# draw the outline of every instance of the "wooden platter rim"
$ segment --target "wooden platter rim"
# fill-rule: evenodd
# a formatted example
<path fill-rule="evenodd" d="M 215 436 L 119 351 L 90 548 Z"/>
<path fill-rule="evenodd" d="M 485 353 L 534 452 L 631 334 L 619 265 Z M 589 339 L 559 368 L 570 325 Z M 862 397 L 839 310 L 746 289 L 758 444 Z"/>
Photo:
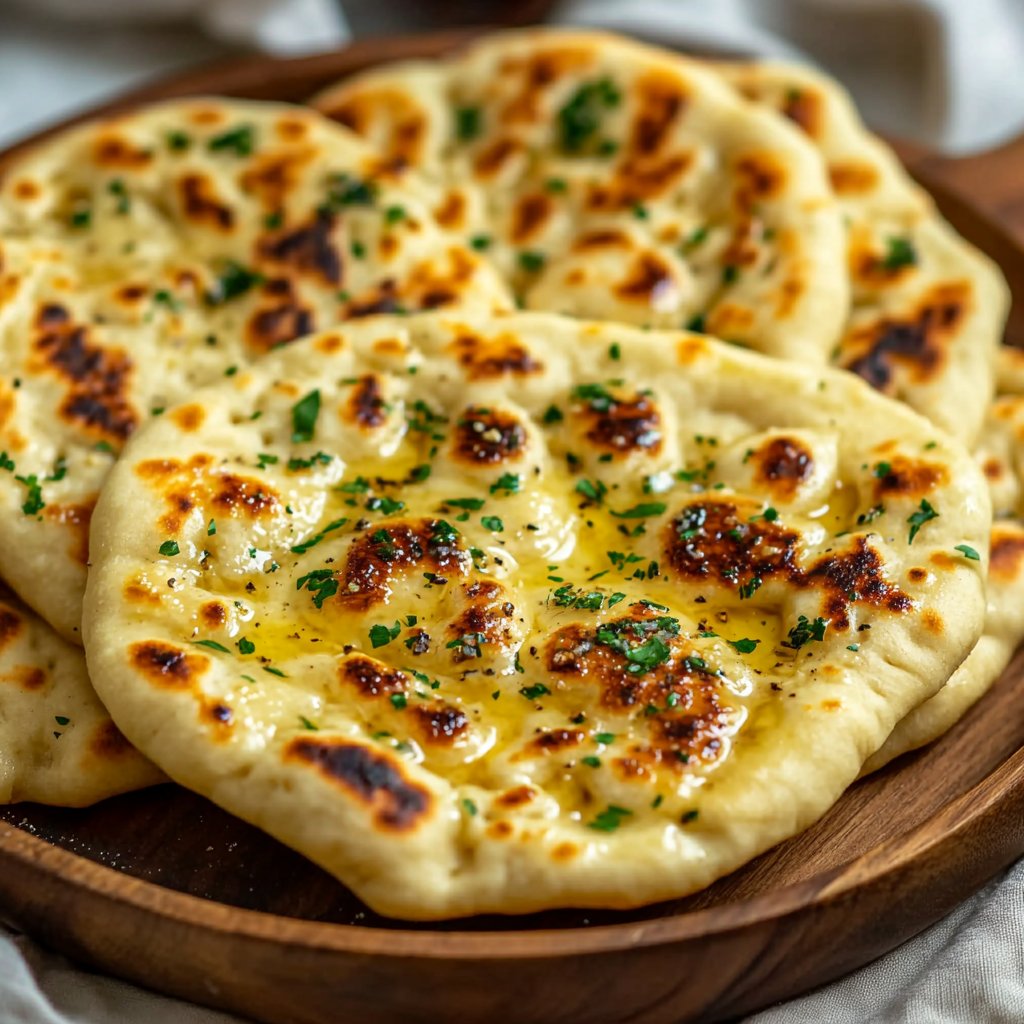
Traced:
<path fill-rule="evenodd" d="M 517 959 L 538 956 L 569 956 L 680 942 L 725 933 L 756 923 L 762 925 L 823 906 L 869 881 L 877 883 L 921 857 L 957 840 L 960 834 L 995 813 L 1024 786 L 1024 751 L 1022 747 L 974 786 L 951 801 L 928 820 L 843 865 L 763 895 L 728 904 L 648 920 L 576 928 L 497 931 L 432 931 L 378 928 L 293 918 L 233 906 L 187 894 L 123 873 L 34 836 L 13 825 L 0 821 L 0 853 L 79 885 L 102 899 L 129 904 L 134 909 L 216 932 L 328 951 L 355 952 L 392 957 L 495 959 Z M 870 862 L 873 869 L 865 874 L 862 869 Z"/>

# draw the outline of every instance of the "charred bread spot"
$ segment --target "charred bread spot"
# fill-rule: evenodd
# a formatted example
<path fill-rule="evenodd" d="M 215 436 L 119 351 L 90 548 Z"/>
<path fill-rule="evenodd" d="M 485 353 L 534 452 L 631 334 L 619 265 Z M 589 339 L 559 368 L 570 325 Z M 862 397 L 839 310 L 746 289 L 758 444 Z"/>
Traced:
<path fill-rule="evenodd" d="M 876 168 L 867 161 L 850 161 L 831 163 L 828 168 L 829 177 L 833 190 L 840 196 L 862 195 L 872 190 L 878 185 L 879 177 Z"/>
<path fill-rule="evenodd" d="M 23 626 L 23 619 L 12 607 L 5 603 L 0 603 L 0 650 L 9 646 L 19 635 Z"/>
<path fill-rule="evenodd" d="M 583 423 L 586 438 L 596 446 L 619 455 L 626 455 L 638 451 L 653 455 L 661 450 L 663 437 L 661 418 L 657 407 L 649 395 L 639 392 L 630 398 L 603 398 L 575 407 L 574 413 Z"/>
<path fill-rule="evenodd" d="M 101 134 L 96 138 L 93 149 L 93 160 L 97 166 L 109 168 L 131 169 L 136 170 L 147 166 L 154 160 L 152 151 L 133 146 L 129 140 L 113 134 Z"/>
<path fill-rule="evenodd" d="M 983 473 L 990 482 L 997 482 L 1003 479 L 1008 472 L 1006 465 L 998 458 L 993 456 L 986 458 L 982 466 Z"/>
<path fill-rule="evenodd" d="M 156 588 L 145 582 L 140 576 L 127 581 L 122 590 L 123 598 L 128 605 L 147 604 L 155 607 L 161 603 L 160 595 Z"/>
<path fill-rule="evenodd" d="M 500 112 L 498 118 L 499 123 L 534 122 L 540 118 L 546 90 L 564 76 L 572 72 L 582 70 L 593 63 L 593 53 L 586 48 L 559 47 L 546 49 L 524 57 L 507 57 L 499 67 L 498 74 L 505 78 L 512 78 L 518 81 L 519 87 L 511 99 Z"/>
<path fill-rule="evenodd" d="M 606 248 L 632 248 L 632 242 L 629 236 L 621 231 L 613 229 L 604 229 L 587 232 L 577 238 L 573 244 L 573 251 L 578 252 L 584 252 L 590 250 Z"/>
<path fill-rule="evenodd" d="M 42 192 L 41 186 L 30 179 L 20 179 L 14 184 L 13 189 L 16 198 L 23 201 L 30 201 L 38 197 Z"/>
<path fill-rule="evenodd" d="M 1024 533 L 1014 528 L 997 523 L 992 529 L 989 571 L 992 579 L 1000 583 L 1009 584 L 1018 581 L 1024 573 Z"/>
<path fill-rule="evenodd" d="M 586 733 L 577 729 L 560 728 L 542 731 L 529 742 L 524 751 L 517 759 L 533 755 L 541 755 L 556 754 L 566 749 L 582 744 L 586 738 Z"/>
<path fill-rule="evenodd" d="M 461 192 L 454 190 L 446 195 L 443 201 L 434 211 L 434 216 L 438 223 L 447 230 L 454 231 L 461 229 L 465 223 L 466 213 L 466 198 Z"/>
<path fill-rule="evenodd" d="M 874 488 L 875 501 L 888 497 L 896 497 L 917 498 L 930 493 L 948 480 L 948 472 L 944 466 L 923 461 L 917 461 L 898 454 L 881 468 L 886 470 L 882 476 L 877 478 Z"/>
<path fill-rule="evenodd" d="M 527 347 L 512 333 L 508 332 L 492 337 L 484 337 L 465 330 L 456 337 L 449 347 L 471 380 L 498 378 L 505 376 L 525 376 L 541 372 L 544 366 L 537 361 Z"/>
<path fill-rule="evenodd" d="M 567 862 L 575 858 L 580 853 L 579 848 L 576 844 L 569 842 L 562 842 L 555 846 L 551 852 L 552 859 L 561 862 Z"/>
<path fill-rule="evenodd" d="M 671 294 L 675 287 L 674 279 L 671 268 L 666 261 L 653 252 L 645 251 L 636 255 L 628 268 L 626 277 L 614 286 L 614 294 L 624 301 L 644 304 L 653 308 L 659 308 L 663 301 L 664 296 Z"/>
<path fill-rule="evenodd" d="M 374 292 L 348 304 L 345 311 L 345 319 L 355 319 L 367 316 L 399 312 L 403 308 L 398 293 L 396 282 L 391 279 L 384 279 L 376 287 Z"/>
<path fill-rule="evenodd" d="M 416 265 L 407 276 L 404 291 L 405 304 L 408 308 L 429 310 L 443 307 L 459 300 L 470 285 L 480 265 L 479 261 L 461 246 L 447 249 L 444 255 L 445 261 L 441 262 L 440 258 L 428 260 Z"/>
<path fill-rule="evenodd" d="M 477 154 L 474 164 L 475 177 L 487 179 L 495 177 L 507 163 L 524 149 L 523 144 L 516 139 L 505 137 L 496 139 Z"/>
<path fill-rule="evenodd" d="M 662 147 L 678 117 L 685 109 L 687 97 L 677 76 L 659 72 L 649 72 L 637 81 L 635 91 L 636 109 L 630 131 L 629 145 L 632 152 L 646 156 L 654 153 Z"/>
<path fill-rule="evenodd" d="M 339 679 L 344 684 L 355 688 L 362 697 L 389 696 L 396 693 L 404 693 L 408 685 L 408 679 L 404 673 L 390 668 L 383 663 L 365 655 L 353 655 L 341 663 L 338 670 Z"/>
<path fill-rule="evenodd" d="M 71 504 L 48 503 L 42 511 L 44 518 L 67 529 L 71 536 L 71 542 L 67 551 L 79 565 L 87 566 L 89 558 L 89 530 L 96 499 L 94 497 L 81 503 Z"/>
<path fill-rule="evenodd" d="M 171 412 L 171 420 L 184 432 L 193 432 L 199 429 L 205 420 L 205 410 L 200 404 L 188 404 L 177 408 Z"/>
<path fill-rule="evenodd" d="M 409 708 L 417 725 L 418 732 L 425 743 L 436 746 L 451 746 L 469 729 L 469 719 L 462 710 L 441 700 L 435 700 L 427 703 L 417 703 Z"/>
<path fill-rule="evenodd" d="M 419 163 L 427 128 L 425 115 L 404 90 L 398 89 L 379 88 L 349 95 L 341 103 L 326 110 L 327 116 L 361 135 L 372 136 L 371 126 L 379 111 L 385 111 L 390 121 L 388 137 L 374 140 L 377 149 L 387 160 L 403 166 L 415 166 Z"/>
<path fill-rule="evenodd" d="M 271 263 L 283 265 L 318 278 L 328 286 L 339 286 L 342 278 L 342 257 L 332 237 L 337 215 L 328 210 L 321 209 L 316 211 L 309 223 L 260 242 L 260 256 Z"/>
<path fill-rule="evenodd" d="M 404 522 L 390 523 L 362 533 L 350 547 L 341 576 L 338 600 L 358 610 L 366 610 L 388 598 L 396 581 L 403 575 L 414 569 L 432 572 L 443 577 L 466 572 L 469 559 L 455 530 L 443 520 L 421 519 Z"/>
<path fill-rule="evenodd" d="M 347 403 L 346 416 L 349 421 L 364 429 L 371 429 L 382 426 L 387 421 L 388 406 L 383 396 L 380 379 L 375 374 L 367 374 L 359 379 L 354 386 Z"/>
<path fill-rule="evenodd" d="M 275 132 L 283 140 L 294 143 L 310 134 L 311 126 L 310 122 L 306 117 L 295 114 L 288 114 L 279 118 L 274 125 Z"/>
<path fill-rule="evenodd" d="M 509 822 L 505 820 L 500 820 L 492 823 L 488 826 L 487 831 L 488 836 L 495 839 L 506 839 L 511 837 L 514 832 L 514 826 Z"/>
<path fill-rule="evenodd" d="M 280 509 L 279 495 L 261 481 L 240 476 L 234 473 L 226 472 L 215 477 L 211 485 L 212 489 L 211 503 L 216 511 L 233 515 L 240 513 L 255 520 Z"/>
<path fill-rule="evenodd" d="M 921 617 L 922 623 L 927 630 L 933 634 L 941 636 L 944 630 L 944 623 L 940 614 L 933 609 L 923 609 Z"/>
<path fill-rule="evenodd" d="M 223 233 L 230 233 L 234 226 L 234 211 L 222 202 L 211 179 L 200 173 L 192 173 L 184 176 L 178 181 L 178 190 L 185 218 Z"/>
<path fill-rule="evenodd" d="M 291 740 L 283 751 L 285 761 L 297 761 L 313 766 L 326 779 L 353 796 L 372 811 L 375 824 L 382 830 L 401 832 L 415 829 L 431 813 L 433 801 L 430 792 L 408 779 L 400 762 L 382 751 L 375 751 L 363 745 L 339 740 L 327 741 L 302 737 Z"/>
<path fill-rule="evenodd" d="M 289 195 L 293 194 L 299 183 L 303 166 L 317 159 L 317 151 L 311 147 L 291 147 L 285 152 L 257 154 L 239 179 L 244 192 L 256 195 L 264 206 L 272 210 L 282 209 Z M 306 124 L 296 121 L 296 128 L 305 134 Z"/>
<path fill-rule="evenodd" d="M 824 113 L 824 106 L 822 98 L 819 94 L 806 88 L 799 87 L 786 90 L 781 109 L 782 114 L 796 124 L 811 138 L 816 139 L 821 136 Z"/>
<path fill-rule="evenodd" d="M 18 665 L 9 669 L 5 677 L 1 677 L 4 681 L 13 683 L 26 691 L 33 692 L 42 689 L 48 680 L 45 670 L 39 666 Z"/>
<path fill-rule="evenodd" d="M 521 807 L 533 801 L 538 792 L 531 786 L 524 784 L 508 790 L 496 797 L 494 802 L 498 807 L 511 809 Z"/>
<path fill-rule="evenodd" d="M 916 309 L 903 318 L 883 317 L 873 323 L 854 329 L 843 342 L 842 366 L 860 376 L 877 389 L 884 391 L 891 389 L 894 373 L 899 369 L 905 369 L 915 381 L 926 382 L 938 375 L 946 361 L 947 352 L 966 314 L 970 302 L 971 286 L 966 282 L 937 285 L 929 291 Z"/>
<path fill-rule="evenodd" d="M 619 715 L 630 716 L 645 724 L 651 740 L 629 753 L 642 761 L 665 759 L 680 766 L 691 756 L 706 758 L 717 754 L 721 729 L 728 721 L 730 710 L 720 700 L 721 685 L 716 674 L 678 636 L 678 622 L 658 616 L 642 606 L 636 606 L 636 614 L 609 622 L 596 629 L 575 624 L 560 628 L 547 643 L 546 660 L 549 670 L 572 684 L 592 686 L 598 690 L 600 705 Z M 627 648 L 636 648 L 649 642 L 655 637 L 666 647 L 663 661 L 641 673 L 630 671 L 630 660 L 614 643 L 620 642 Z"/>
<path fill-rule="evenodd" d="M 802 483 L 811 478 L 814 472 L 813 454 L 797 440 L 785 437 L 775 437 L 760 447 L 751 458 L 755 468 L 755 479 L 764 486 L 775 496 L 781 499 L 792 499 Z"/>
<path fill-rule="evenodd" d="M 525 451 L 527 439 L 526 429 L 513 414 L 494 409 L 471 406 L 464 411 L 456 426 L 453 441 L 453 453 L 456 458 L 475 465 L 495 465 L 520 459 Z"/>
<path fill-rule="evenodd" d="M 164 496 L 165 503 L 169 509 L 159 520 L 163 531 L 176 536 L 180 531 L 184 522 L 195 507 L 195 502 L 188 492 L 176 489 L 167 492 Z"/>
<path fill-rule="evenodd" d="M 670 567 L 679 575 L 692 579 L 715 578 L 726 585 L 742 587 L 754 579 L 763 580 L 774 575 L 790 576 L 797 572 L 797 549 L 799 535 L 778 523 L 760 519 L 750 523 L 753 510 L 742 513 L 733 503 L 706 501 L 691 504 L 682 509 L 665 528 L 664 547 Z"/>
<path fill-rule="evenodd" d="M 513 212 L 511 231 L 511 239 L 514 244 L 523 244 L 527 242 L 540 231 L 550 216 L 553 208 L 553 204 L 549 196 L 541 193 L 536 193 L 523 196 L 519 199 Z"/>
<path fill-rule="evenodd" d="M 514 638 L 514 622 L 515 606 L 505 598 L 506 592 L 501 585 L 492 581 L 477 581 L 462 584 L 462 593 L 469 606 L 445 627 L 450 642 L 468 636 L 475 636 L 477 641 L 473 648 L 477 653 L 469 654 L 465 646 L 452 647 L 452 658 L 456 663 L 479 656 L 480 645 L 485 644 L 493 647 L 509 645 Z"/>
<path fill-rule="evenodd" d="M 87 328 L 73 323 L 66 309 L 55 303 L 42 305 L 37 315 L 29 367 L 38 372 L 53 372 L 63 381 L 67 392 L 58 409 L 63 419 L 101 439 L 120 444 L 131 434 L 138 422 L 138 416 L 129 399 L 131 377 L 134 367 L 128 355 L 119 349 L 97 346 L 90 342 Z"/>
<path fill-rule="evenodd" d="M 211 630 L 217 629 L 225 624 L 227 617 L 227 612 L 224 604 L 217 600 L 211 600 L 203 604 L 200 609 L 200 617 L 204 625 Z"/>
<path fill-rule="evenodd" d="M 685 175 L 693 161 L 692 155 L 687 153 L 672 153 L 660 157 L 640 158 L 629 158 L 620 163 L 607 183 L 593 184 L 589 187 L 586 204 L 592 211 L 611 212 L 626 210 L 665 194 Z"/>
<path fill-rule="evenodd" d="M 710 348 L 706 340 L 702 337 L 686 337 L 679 342 L 676 347 L 677 360 L 680 365 L 688 367 L 695 365 L 709 354 Z"/>
<path fill-rule="evenodd" d="M 913 599 L 885 577 L 885 566 L 880 556 L 870 545 L 864 536 L 854 537 L 852 548 L 846 552 L 825 554 L 807 572 L 802 582 L 820 588 L 823 592 L 823 612 L 830 621 L 830 628 L 843 631 L 849 627 L 848 611 L 852 604 L 863 604 L 885 609 L 898 614 L 914 609 Z"/>
<path fill-rule="evenodd" d="M 223 741 L 229 737 L 234 723 L 234 712 L 230 706 L 222 702 L 204 698 L 200 700 L 198 716 L 201 722 L 213 731 L 216 739 Z"/>
<path fill-rule="evenodd" d="M 787 178 L 786 170 L 776 157 L 767 153 L 751 153 L 736 161 L 735 172 L 738 183 L 734 195 L 734 202 L 739 210 L 749 215 L 758 204 L 768 199 L 778 197 L 783 191 Z"/>
<path fill-rule="evenodd" d="M 135 749 L 112 721 L 106 720 L 98 725 L 94 731 L 89 743 L 89 752 L 100 760 L 116 760 L 135 755 Z"/>
<path fill-rule="evenodd" d="M 192 123 L 198 126 L 211 127 L 218 125 L 224 122 L 226 115 L 223 109 L 213 106 L 195 106 L 187 114 L 188 120 Z"/>
<path fill-rule="evenodd" d="M 209 659 L 204 655 L 186 652 L 170 644 L 156 640 L 134 642 L 129 648 L 130 663 L 149 683 L 172 689 L 191 689 L 198 678 L 209 666 Z"/>
<path fill-rule="evenodd" d="M 930 575 L 929 571 L 921 567 L 911 567 L 907 573 L 908 578 L 911 582 L 919 584 L 926 582 Z"/>
<path fill-rule="evenodd" d="M 267 281 L 261 292 L 259 308 L 252 313 L 246 325 L 245 334 L 247 345 L 257 353 L 264 353 L 315 331 L 315 322 L 312 310 L 302 305 L 290 280 L 278 277 Z"/>
<path fill-rule="evenodd" d="M 115 301 L 126 306 L 132 306 L 145 298 L 148 293 L 146 286 L 135 284 L 126 284 L 117 289 L 114 295 Z"/>

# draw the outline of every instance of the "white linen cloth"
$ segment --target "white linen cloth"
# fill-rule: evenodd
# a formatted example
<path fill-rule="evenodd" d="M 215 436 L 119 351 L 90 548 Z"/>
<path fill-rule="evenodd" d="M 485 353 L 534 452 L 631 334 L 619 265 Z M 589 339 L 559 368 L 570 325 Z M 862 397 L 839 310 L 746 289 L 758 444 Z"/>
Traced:
<path fill-rule="evenodd" d="M 659 41 L 722 48 L 734 53 L 813 58 L 846 82 L 875 126 L 953 151 L 983 147 L 1024 129 L 1024 3 L 1016 0 L 571 0 L 559 8 L 558 20 L 626 29 Z M 389 20 L 387 0 L 346 0 L 345 14 L 326 0 L 0 0 L 0 148 L 52 121 L 157 74 L 245 46 L 286 54 L 331 49 L 349 38 L 348 21 L 361 32 L 403 29 Z M 747 1024 L 1020 1024 L 1024 1019 L 1024 865 L 1023 861 L 932 928 L 875 963 L 819 991 L 749 1018 Z M 237 1018 L 184 1004 L 78 968 L 0 924 L 0 1024 L 228 1024 Z"/>

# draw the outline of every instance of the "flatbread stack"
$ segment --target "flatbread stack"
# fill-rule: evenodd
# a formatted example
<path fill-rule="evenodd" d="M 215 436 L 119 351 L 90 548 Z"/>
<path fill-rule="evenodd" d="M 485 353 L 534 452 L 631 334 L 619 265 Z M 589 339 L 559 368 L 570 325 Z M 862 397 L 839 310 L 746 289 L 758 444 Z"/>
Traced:
<path fill-rule="evenodd" d="M 0 603 L 0 799 L 81 805 L 170 777 L 323 865 L 379 913 L 417 919 L 571 906 L 626 908 L 693 892 L 819 819 L 861 774 L 942 733 L 991 685 L 1023 634 L 1024 367 L 1008 355 L 990 411 L 1006 295 L 999 273 L 949 228 L 832 83 L 797 68 L 705 64 L 600 33 L 527 31 L 489 37 L 445 61 L 385 66 L 328 89 L 312 109 L 211 98 L 162 104 L 57 134 L 9 167 L 0 183 L 0 575 L 11 589 Z"/>

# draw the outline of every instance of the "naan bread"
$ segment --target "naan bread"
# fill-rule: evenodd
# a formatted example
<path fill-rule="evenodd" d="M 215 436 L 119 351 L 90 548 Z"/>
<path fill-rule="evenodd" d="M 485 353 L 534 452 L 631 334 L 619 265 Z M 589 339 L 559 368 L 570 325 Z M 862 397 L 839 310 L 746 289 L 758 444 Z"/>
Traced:
<path fill-rule="evenodd" d="M 51 628 L 6 591 L 0 589 L 0 804 L 22 801 L 32 801 L 63 806 L 83 806 L 120 793 L 147 786 L 163 780 L 163 775 L 132 748 L 110 719 L 89 683 L 83 651 L 59 638 Z"/>
<path fill-rule="evenodd" d="M 430 314 L 356 322 L 277 352 L 144 426 L 112 471 L 95 513 L 84 629 L 90 670 L 100 695 L 127 736 L 173 778 L 276 836 L 335 874 L 378 912 L 416 918 L 573 905 L 627 907 L 699 889 L 814 820 L 830 807 L 903 715 L 938 689 L 979 639 L 986 561 L 964 558 L 960 545 L 984 552 L 990 512 L 983 477 L 967 452 L 920 417 L 845 373 L 796 367 L 684 333 L 662 334 L 541 314 L 480 319 Z"/>
<path fill-rule="evenodd" d="M 1024 352 L 1004 347 L 997 362 L 1000 394 L 990 408 L 976 457 L 989 483 L 994 513 L 998 519 L 992 527 L 984 635 L 965 662 L 936 695 L 921 705 L 900 722 L 886 743 L 865 765 L 865 772 L 873 771 L 899 755 L 927 744 L 945 733 L 983 696 L 1005 669 L 1024 636 L 1024 408 Z"/>
<path fill-rule="evenodd" d="M 511 304 L 497 276 L 472 252 L 439 231 L 414 187 L 352 134 L 305 108 L 230 100 L 202 99 L 164 104 L 57 134 L 10 168 L 0 188 L 0 477 L 0 566 L 9 584 L 65 637 L 77 641 L 91 508 L 106 472 L 126 438 L 144 418 L 188 396 L 195 387 L 238 371 L 252 359 L 300 335 L 370 312 L 439 307 L 507 308 Z"/>
<path fill-rule="evenodd" d="M 691 327 L 769 353 L 812 364 L 825 362 L 849 313 L 848 275 L 844 271 L 845 237 L 834 199 L 813 146 L 781 119 L 743 103 L 708 69 L 672 54 L 604 33 L 545 29 L 491 35 L 452 60 L 385 65 L 342 82 L 313 100 L 319 109 L 372 141 L 389 161 L 413 166 L 435 190 L 435 215 L 442 225 L 486 251 L 528 308 L 658 327 Z"/>
<path fill-rule="evenodd" d="M 751 62 L 716 66 L 720 73 L 745 96 L 778 111 L 800 126 L 821 152 L 848 228 L 847 268 L 852 284 L 853 309 L 833 359 L 836 364 L 857 373 L 886 394 L 903 400 L 969 445 L 977 440 L 993 390 L 993 368 L 1009 302 L 1009 292 L 998 267 L 954 231 L 938 214 L 930 197 L 912 181 L 892 151 L 866 129 L 846 92 L 833 80 L 800 65 Z"/>

